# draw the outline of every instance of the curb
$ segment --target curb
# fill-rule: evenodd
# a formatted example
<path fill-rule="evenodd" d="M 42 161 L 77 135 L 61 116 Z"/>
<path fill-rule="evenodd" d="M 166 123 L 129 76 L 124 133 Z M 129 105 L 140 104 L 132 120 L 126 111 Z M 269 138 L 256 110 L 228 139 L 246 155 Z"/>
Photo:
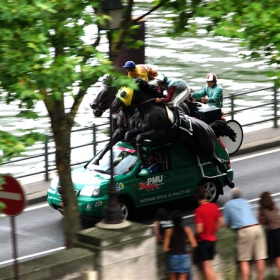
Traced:
<path fill-rule="evenodd" d="M 34 195 L 33 194 L 31 195 L 27 195 L 27 199 L 26 206 L 28 206 L 44 202 L 47 202 L 47 198 L 46 191 L 42 192 L 38 193 L 39 194 L 35 196 L 37 197 L 30 197 Z M 43 194 L 40 194 L 41 193 Z"/>
<path fill-rule="evenodd" d="M 244 144 L 244 148 L 243 146 L 239 151 L 232 155 L 231 154 L 231 158 L 233 157 L 251 153 L 258 151 L 274 148 L 280 147 L 280 137 L 276 137 L 278 138 L 273 141 L 269 140 L 265 140 Z"/>

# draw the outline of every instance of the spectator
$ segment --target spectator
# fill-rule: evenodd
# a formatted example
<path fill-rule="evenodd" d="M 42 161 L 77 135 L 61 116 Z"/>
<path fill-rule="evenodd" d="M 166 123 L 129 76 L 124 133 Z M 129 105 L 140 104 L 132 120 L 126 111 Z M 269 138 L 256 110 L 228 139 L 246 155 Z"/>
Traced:
<path fill-rule="evenodd" d="M 206 77 L 206 81 L 207 85 L 206 85 L 199 91 L 192 93 L 192 97 L 199 100 L 203 103 L 208 104 L 211 106 L 215 106 L 219 108 L 223 108 L 223 89 L 217 82 L 217 77 L 215 73 L 208 73 Z"/>
<path fill-rule="evenodd" d="M 140 64 L 136 65 L 133 61 L 127 61 L 123 67 L 126 68 L 129 77 L 135 78 L 139 78 L 146 81 L 147 82 L 153 80 L 158 74 L 158 72 L 150 66 L 142 64 Z"/>
<path fill-rule="evenodd" d="M 179 127 L 181 122 L 180 119 L 179 109 L 179 105 L 184 102 L 184 100 L 188 97 L 191 92 L 191 90 L 186 81 L 185 81 L 181 79 L 169 78 L 163 74 L 159 74 L 156 78 L 158 86 L 158 90 L 161 94 L 165 89 L 167 92 L 167 96 L 163 98 L 156 98 L 155 101 L 157 103 L 167 103 L 172 106 L 173 106 L 174 117 L 174 121 L 172 127 L 172 128 Z"/>
<path fill-rule="evenodd" d="M 237 261 L 239 262 L 242 280 L 249 280 L 250 276 L 250 265 L 248 261 L 255 260 L 257 276 L 256 280 L 262 280 L 265 268 L 265 261 L 263 260 L 267 258 L 265 239 L 264 232 L 261 226 L 254 215 L 249 203 L 244 199 L 242 198 L 242 194 L 241 189 L 235 188 L 231 190 L 232 196 L 232 200 L 226 203 L 224 209 L 224 213 L 225 223 L 230 227 L 236 231 L 237 235 L 237 241 L 236 245 L 237 253 Z"/>
<path fill-rule="evenodd" d="M 206 280 L 212 280 L 216 279 L 216 274 L 212 266 L 212 261 L 214 257 L 215 253 L 216 235 L 215 236 L 216 231 L 224 225 L 222 214 L 216 204 L 209 202 L 206 198 L 207 191 L 205 190 L 203 186 L 198 186 L 195 192 L 195 197 L 199 204 L 199 207 L 195 209 L 195 221 L 196 239 L 198 245 L 194 253 L 193 259 L 195 263 L 201 263 L 204 274 Z"/>
<path fill-rule="evenodd" d="M 168 262 L 167 260 L 168 265 L 169 279 L 172 280 L 187 280 L 187 274 L 190 270 L 190 262 L 187 250 L 186 249 L 186 242 L 190 242 L 192 248 L 196 248 L 197 244 L 192 231 L 190 227 L 184 226 L 182 224 L 182 214 L 178 211 L 172 212 L 172 219 L 174 226 L 173 228 L 170 228 L 165 231 L 163 249 L 164 252 L 168 252 Z"/>
<path fill-rule="evenodd" d="M 267 249 L 269 258 L 274 259 L 278 272 L 278 279 L 280 279 L 280 218 L 279 211 L 271 197 L 270 193 L 266 191 L 261 194 L 259 202 L 260 205 L 258 217 L 261 224 L 266 224 L 268 228 L 267 235 Z"/>
<path fill-rule="evenodd" d="M 166 230 L 167 229 L 173 227 L 173 223 L 168 217 L 168 213 L 167 209 L 162 207 L 162 208 L 157 209 L 156 214 L 156 220 L 154 223 L 154 233 L 156 237 L 157 243 L 163 243 L 164 238 L 164 234 Z"/>

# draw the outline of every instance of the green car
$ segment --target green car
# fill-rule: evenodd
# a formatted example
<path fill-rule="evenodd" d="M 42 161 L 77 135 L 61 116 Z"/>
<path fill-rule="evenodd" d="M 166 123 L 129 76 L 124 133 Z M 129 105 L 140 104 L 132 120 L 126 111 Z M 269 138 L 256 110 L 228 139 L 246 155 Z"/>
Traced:
<path fill-rule="evenodd" d="M 154 152 L 155 156 L 161 167 L 161 172 L 153 173 L 148 169 L 142 167 L 142 163 L 137 155 L 136 149 L 125 142 L 118 142 L 113 148 L 114 181 L 121 209 L 121 213 L 122 219 L 132 219 L 137 209 L 147 206 L 187 197 L 193 196 L 195 190 L 198 185 L 203 185 L 208 193 L 208 200 L 214 202 L 218 199 L 219 195 L 223 193 L 223 187 L 225 186 L 224 175 L 217 168 L 214 164 L 203 160 L 189 152 L 183 144 L 176 143 L 157 146 L 151 145 L 147 141 L 144 148 L 147 153 Z M 85 165 L 75 168 L 72 173 L 72 179 L 78 203 L 78 208 L 82 217 L 87 217 L 102 218 L 105 206 L 107 205 L 108 199 L 107 191 L 110 183 L 110 151 L 108 151 L 98 165 L 93 164 L 94 158 Z M 47 192 L 47 201 L 51 207 L 61 212 L 63 211 L 62 202 L 59 189 L 61 188 L 57 177 L 52 180 L 51 185 Z M 229 156 L 226 149 L 222 143 L 216 140 L 216 153 L 218 157 L 226 161 L 228 175 L 231 181 L 233 178 L 233 171 L 231 168 Z"/>

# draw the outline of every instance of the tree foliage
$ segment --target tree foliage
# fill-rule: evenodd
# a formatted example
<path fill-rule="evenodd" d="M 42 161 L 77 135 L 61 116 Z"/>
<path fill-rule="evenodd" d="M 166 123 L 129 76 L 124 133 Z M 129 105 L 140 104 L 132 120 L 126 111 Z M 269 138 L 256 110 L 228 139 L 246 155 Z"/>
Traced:
<path fill-rule="evenodd" d="M 219 35 L 234 38 L 239 38 L 241 41 L 241 45 L 246 46 L 250 52 L 248 54 L 244 54 L 244 58 L 248 58 L 254 60 L 259 59 L 265 61 L 271 66 L 267 72 L 275 81 L 278 86 L 280 85 L 280 73 L 279 69 L 280 61 L 280 37 L 279 33 L 280 29 L 280 9 L 279 2 L 275 0 L 262 0 L 254 1 L 232 0 L 219 0 L 215 1 L 211 1 L 200 10 L 198 10 L 198 13 L 204 16 L 209 16 L 211 19 L 211 23 L 208 27 L 208 31 L 213 31 L 213 35 Z"/>
<path fill-rule="evenodd" d="M 71 154 L 70 145 L 70 133 L 79 107 L 87 91 L 100 77 L 107 73 L 117 75 L 113 70 L 113 63 L 107 59 L 107 54 L 96 50 L 102 34 L 96 29 L 98 21 L 102 23 L 107 18 L 101 15 L 100 0 L 32 0 L 0 1 L 0 93 L 7 104 L 19 100 L 20 116 L 26 118 L 35 118 L 39 117 L 33 109 L 37 101 L 43 101 L 48 113 L 56 147 L 56 164 L 62 190 L 62 197 L 66 215 L 65 224 L 65 244 L 70 249 L 75 239 L 75 232 L 80 229 L 78 218 L 76 199 L 72 189 L 70 158 Z M 238 0 L 216 0 L 212 1 L 200 0 L 184 1 L 156 0 L 151 3 L 151 9 L 143 16 L 147 15 L 157 9 L 161 9 L 171 12 L 166 15 L 166 20 L 172 21 L 174 27 L 166 34 L 173 37 L 190 32 L 195 32 L 195 25 L 192 20 L 197 16 L 207 17 L 211 21 L 207 29 L 210 35 L 219 35 L 241 39 L 242 44 L 247 46 L 250 51 L 250 59 L 266 59 L 275 69 L 268 74 L 277 77 L 276 81 L 280 84 L 279 58 L 280 42 L 279 30 L 280 14 L 280 7 L 277 0 L 242 1 Z M 135 45 L 130 39 L 130 35 L 138 29 L 137 22 L 141 18 L 131 19 L 132 11 L 135 4 L 135 0 L 127 0 L 121 28 L 116 31 L 108 32 L 111 45 L 110 59 L 114 60 L 120 51 L 122 44 Z M 20 153 L 27 145 L 31 145 L 41 137 L 35 132 L 23 132 L 21 139 L 6 132 L 0 131 L 0 149 L 5 157 L 9 158 Z M 70 110 L 66 110 L 64 100 L 65 96 L 72 96 L 73 100 Z M 127 78 L 114 80 L 115 85 L 119 86 L 127 82 L 131 84 Z M 84 40 L 84 36 L 92 38 L 88 44 Z M 136 42 L 138 47 L 143 42 Z"/>
<path fill-rule="evenodd" d="M 76 197 L 73 190 L 70 161 L 71 154 L 70 143 L 70 135 L 78 109 L 88 89 L 97 82 L 100 77 L 107 73 L 117 75 L 113 70 L 113 66 L 103 53 L 96 49 L 99 43 L 100 35 L 96 28 L 97 20 L 104 20 L 94 10 L 98 12 L 100 8 L 100 0 L 53 0 L 49 1 L 37 0 L 22 0 L 14 1 L 0 1 L 0 26 L 0 92 L 2 99 L 8 104 L 15 101 L 19 102 L 20 116 L 26 118 L 35 118 L 40 117 L 32 110 L 38 101 L 44 102 L 49 117 L 51 129 L 53 133 L 56 150 L 56 165 L 62 191 L 62 198 L 66 217 L 64 225 L 65 243 L 67 248 L 72 247 L 75 239 L 75 234 L 80 228 Z M 0 147 L 8 158 L 21 152 L 27 144 L 32 144 L 38 139 L 39 135 L 35 133 L 25 133 L 20 140 L 7 132 L 1 131 Z M 72 96 L 71 108 L 66 110 L 65 100 L 67 96 Z M 84 37 L 91 38 L 90 43 L 85 43 Z M 115 82 L 120 85 L 122 79 Z"/>
<path fill-rule="evenodd" d="M 260 0 L 256 1 L 242 0 L 216 0 L 212 1 L 204 0 L 192 0 L 188 1 L 182 0 L 173 1 L 165 0 L 156 0 L 155 4 L 163 4 L 161 9 L 174 12 L 166 19 L 173 22 L 173 27 L 169 30 L 167 35 L 174 37 L 189 32 L 193 33 L 196 32 L 196 26 L 193 20 L 197 17 L 205 17 L 210 21 L 206 29 L 208 32 L 208 36 L 223 36 L 231 38 L 236 38 L 240 39 L 240 45 L 246 47 L 249 52 L 243 54 L 244 59 L 261 60 L 270 65 L 267 70 L 267 74 L 274 80 L 276 85 L 280 86 L 280 72 L 279 68 L 280 62 L 280 8 L 279 1 L 275 0 Z"/>

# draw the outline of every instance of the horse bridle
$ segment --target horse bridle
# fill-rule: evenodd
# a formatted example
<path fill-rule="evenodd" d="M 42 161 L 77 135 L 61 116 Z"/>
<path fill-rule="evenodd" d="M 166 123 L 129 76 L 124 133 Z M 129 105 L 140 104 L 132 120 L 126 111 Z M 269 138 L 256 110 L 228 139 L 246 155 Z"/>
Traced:
<path fill-rule="evenodd" d="M 124 127 L 128 127 L 127 126 L 131 119 L 132 121 L 133 117 L 134 119 L 136 114 L 132 114 L 134 115 L 132 116 L 125 122 L 121 116 L 119 112 L 118 115 L 120 119 L 124 126 Z"/>
<path fill-rule="evenodd" d="M 132 106 L 137 106 L 141 105 L 145 103 L 147 103 L 156 99 L 157 98 L 153 98 L 148 100 L 147 100 L 137 104 L 136 104 Z"/>
<path fill-rule="evenodd" d="M 109 97 L 108 95 L 107 98 L 106 96 L 102 102 L 99 102 L 99 103 L 95 109 L 94 110 L 99 109 L 103 112 L 107 109 L 103 109 L 103 107 L 108 106 L 106 107 L 110 108 L 110 106 L 109 102 L 105 103 L 105 102 Z M 98 100 L 94 99 L 93 102 L 95 102 Z M 108 86 L 107 85 L 103 85 L 106 86 L 107 90 L 108 88 Z"/>

